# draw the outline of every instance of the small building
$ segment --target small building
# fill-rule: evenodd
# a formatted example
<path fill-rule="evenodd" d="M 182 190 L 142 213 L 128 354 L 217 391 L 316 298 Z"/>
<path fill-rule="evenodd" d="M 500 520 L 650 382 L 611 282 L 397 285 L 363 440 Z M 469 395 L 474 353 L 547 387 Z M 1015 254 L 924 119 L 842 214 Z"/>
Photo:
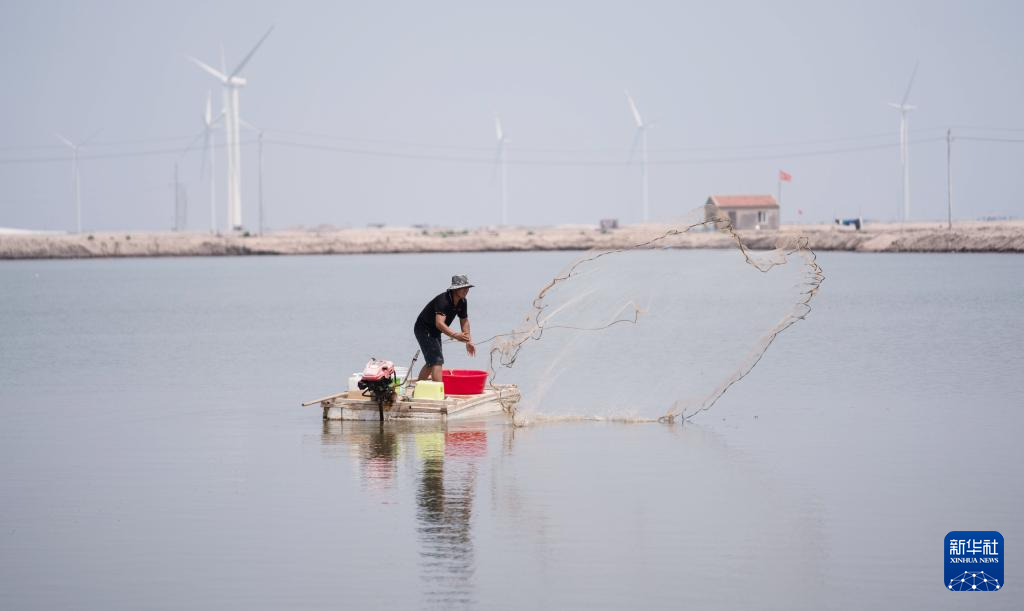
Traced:
<path fill-rule="evenodd" d="M 780 206 L 773 195 L 711 195 L 705 205 L 705 220 L 710 220 L 716 217 L 716 207 L 719 215 L 726 214 L 736 230 L 757 230 L 766 229 L 777 230 L 779 226 L 779 218 Z"/>

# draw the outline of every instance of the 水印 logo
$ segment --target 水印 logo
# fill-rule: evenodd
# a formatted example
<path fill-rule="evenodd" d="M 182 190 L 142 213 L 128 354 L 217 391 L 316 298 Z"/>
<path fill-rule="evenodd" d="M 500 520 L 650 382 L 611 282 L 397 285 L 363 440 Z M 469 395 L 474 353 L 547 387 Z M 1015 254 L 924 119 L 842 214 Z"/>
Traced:
<path fill-rule="evenodd" d="M 1005 550 L 1003 535 L 996 531 L 952 531 L 946 535 L 944 543 L 945 551 L 945 566 L 944 575 L 947 589 L 953 591 L 998 591 L 1004 586 Z"/>

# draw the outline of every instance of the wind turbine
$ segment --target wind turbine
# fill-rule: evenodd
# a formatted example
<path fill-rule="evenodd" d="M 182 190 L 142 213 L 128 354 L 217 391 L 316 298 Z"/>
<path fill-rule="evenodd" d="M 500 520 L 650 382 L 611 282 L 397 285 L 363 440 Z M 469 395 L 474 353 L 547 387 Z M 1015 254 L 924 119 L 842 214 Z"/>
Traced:
<path fill-rule="evenodd" d="M 908 113 L 917 107 L 906 103 L 919 65 L 916 62 L 905 94 L 900 103 L 889 103 L 890 106 L 900 111 L 900 155 L 903 168 L 903 193 L 904 207 L 903 218 L 904 222 L 909 221 L 910 213 L 909 163 L 909 146 Z"/>
<path fill-rule="evenodd" d="M 216 218 L 216 192 L 214 142 L 212 130 L 214 126 L 220 119 L 219 116 L 215 121 L 212 117 L 212 105 L 211 103 L 212 93 L 208 92 L 204 117 L 204 157 L 201 169 L 201 179 L 206 170 L 208 160 L 209 164 L 210 178 L 210 195 L 211 233 L 216 233 L 217 229 Z"/>
<path fill-rule="evenodd" d="M 210 217 L 211 223 L 210 230 L 212 234 L 217 232 L 215 164 L 214 148 L 215 144 L 213 129 L 224 116 L 223 112 L 214 120 L 212 112 L 212 93 L 208 92 L 203 119 L 203 129 L 182 152 L 182 156 L 192 150 L 201 137 L 203 141 L 203 153 L 200 177 L 200 182 L 205 180 L 207 169 L 209 165 L 210 185 Z"/>
<path fill-rule="evenodd" d="M 229 74 L 224 67 L 222 53 L 222 69 L 218 70 L 191 56 L 186 57 L 200 68 L 219 80 L 224 88 L 224 109 L 227 158 L 228 212 L 228 227 L 238 230 L 242 228 L 241 209 L 241 186 L 240 173 L 241 156 L 239 135 L 240 127 L 239 92 L 247 83 L 246 79 L 240 76 L 241 72 L 273 30 L 273 25 L 233 70 Z"/>
<path fill-rule="evenodd" d="M 647 140 L 647 129 L 651 126 L 644 121 L 633 99 L 626 89 L 625 94 L 636 125 L 636 130 L 632 146 L 630 152 L 630 162 L 639 141 L 641 145 L 642 196 L 643 210 L 643 214 L 642 219 L 644 223 L 648 222 L 649 216 L 649 201 L 648 178 L 647 161 L 648 163 Z"/>
<path fill-rule="evenodd" d="M 77 233 L 82 233 L 81 208 L 80 183 L 79 154 L 80 150 L 100 132 L 97 131 L 87 139 L 77 144 L 58 133 L 54 135 L 71 149 L 73 154 L 72 161 L 72 173 L 76 210 L 76 221 Z"/>
<path fill-rule="evenodd" d="M 501 212 L 501 225 L 507 225 L 507 177 L 506 162 L 505 145 L 507 141 L 499 117 L 495 114 L 495 123 L 497 143 L 496 156 L 497 169 L 499 170 L 500 174 Z"/>

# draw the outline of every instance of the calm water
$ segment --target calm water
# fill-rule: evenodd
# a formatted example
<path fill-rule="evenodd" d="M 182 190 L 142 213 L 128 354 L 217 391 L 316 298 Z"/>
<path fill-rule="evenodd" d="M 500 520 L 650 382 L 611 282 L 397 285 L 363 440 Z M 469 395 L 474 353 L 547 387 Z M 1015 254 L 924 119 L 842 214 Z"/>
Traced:
<path fill-rule="evenodd" d="M 322 423 L 319 408 L 301 408 L 298 403 L 334 391 L 369 355 L 405 357 L 415 350 L 409 329 L 418 310 L 452 272 L 467 272 L 479 287 L 471 296 L 475 336 L 486 337 L 514 325 L 536 289 L 573 256 L 565 253 L 406 256 L 0 262 L 0 608 L 681 608 L 706 609 L 1021 608 L 1024 483 L 1016 470 L 1024 461 L 1024 324 L 1024 256 L 820 254 L 828 278 L 809 318 L 780 336 L 759 366 L 708 413 L 685 425 L 566 423 L 513 428 L 502 420 L 442 424 Z M 951 530 L 999 530 L 1007 540 L 1006 589 L 990 594 L 954 594 L 943 589 L 943 536 Z M 681 253 L 710 283 L 728 267 L 727 253 Z M 743 301 L 748 286 L 730 282 L 723 303 Z"/>

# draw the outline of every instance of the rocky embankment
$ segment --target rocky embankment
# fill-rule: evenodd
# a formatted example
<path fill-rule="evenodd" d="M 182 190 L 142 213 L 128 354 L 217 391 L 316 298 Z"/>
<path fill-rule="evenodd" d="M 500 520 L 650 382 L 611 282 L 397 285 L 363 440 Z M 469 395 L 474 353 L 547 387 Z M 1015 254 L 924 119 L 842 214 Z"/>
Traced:
<path fill-rule="evenodd" d="M 605 232 L 590 226 L 517 227 L 458 230 L 402 228 L 377 228 L 273 231 L 261 236 L 223 235 L 165 232 L 100 232 L 89 234 L 68 234 L 0 233 L 0 259 L 42 259 L 65 258 L 276 255 L 499 251 L 579 250 L 627 247 L 645 241 L 671 225 L 630 226 Z M 771 249 L 781 242 L 797 236 L 806 237 L 808 246 L 815 251 L 904 252 L 1024 252 L 1024 221 L 954 223 L 952 230 L 940 223 L 892 224 L 868 224 L 861 231 L 830 225 L 808 225 L 786 226 L 777 231 L 741 231 L 743 241 L 752 249 Z M 729 235 L 695 230 L 673 240 L 674 246 L 695 248 L 727 248 L 734 245 Z"/>

